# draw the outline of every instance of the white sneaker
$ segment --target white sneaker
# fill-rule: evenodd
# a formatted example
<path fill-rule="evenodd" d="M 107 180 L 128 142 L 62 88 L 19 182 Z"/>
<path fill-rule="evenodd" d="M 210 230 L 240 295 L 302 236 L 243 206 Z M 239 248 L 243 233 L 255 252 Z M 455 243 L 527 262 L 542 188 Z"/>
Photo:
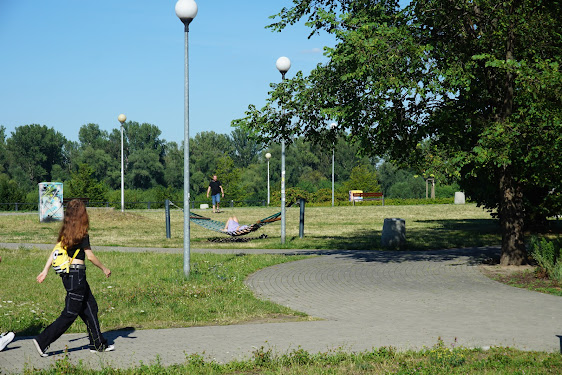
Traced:
<path fill-rule="evenodd" d="M 98 350 L 91 348 L 90 347 L 90 351 L 91 353 L 102 352 L 110 352 L 115 350 L 115 349 L 114 345 L 104 345 Z"/>
<path fill-rule="evenodd" d="M 6 332 L 8 333 L 3 333 L 0 337 L 0 351 L 1 351 L 13 340 L 15 336 L 14 332 Z"/>
<path fill-rule="evenodd" d="M 35 339 L 32 340 L 38 352 L 41 357 L 46 357 L 49 355 L 45 353 L 41 349 L 39 345 Z"/>

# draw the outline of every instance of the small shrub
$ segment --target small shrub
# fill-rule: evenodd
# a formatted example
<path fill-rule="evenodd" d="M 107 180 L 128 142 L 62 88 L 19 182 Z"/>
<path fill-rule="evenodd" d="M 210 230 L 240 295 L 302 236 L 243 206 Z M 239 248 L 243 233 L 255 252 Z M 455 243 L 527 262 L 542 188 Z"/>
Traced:
<path fill-rule="evenodd" d="M 456 367 L 462 365 L 466 360 L 465 356 L 461 349 L 455 348 L 453 343 L 451 348 L 446 347 L 442 339 L 438 337 L 438 343 L 431 349 L 427 353 L 431 362 L 436 365 L 448 367 Z M 455 342 L 456 344 L 456 337 Z"/>
<path fill-rule="evenodd" d="M 263 345 L 261 347 L 255 350 L 252 354 L 253 354 L 254 362 L 257 367 L 262 367 L 266 368 L 272 366 L 272 365 L 274 361 L 272 351 L 271 349 L 265 349 Z"/>
<path fill-rule="evenodd" d="M 562 260 L 560 248 L 560 244 L 553 241 L 550 241 L 544 238 L 540 239 L 533 237 L 530 243 L 530 252 L 532 257 L 536 260 L 539 267 L 546 272 L 547 276 L 552 279 L 557 281 L 562 282 Z"/>

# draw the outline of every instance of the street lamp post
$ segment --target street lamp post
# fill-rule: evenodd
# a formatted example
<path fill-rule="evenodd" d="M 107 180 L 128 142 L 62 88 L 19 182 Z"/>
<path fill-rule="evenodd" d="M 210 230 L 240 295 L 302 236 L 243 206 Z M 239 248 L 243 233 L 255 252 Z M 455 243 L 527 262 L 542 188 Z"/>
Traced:
<path fill-rule="evenodd" d="M 285 199 L 285 143 L 284 134 L 282 134 L 281 147 L 281 244 L 285 244 L 286 224 Z M 290 59 L 286 57 L 279 57 L 276 62 L 276 66 L 282 76 L 282 80 L 285 81 L 285 75 L 290 68 L 291 64 Z M 284 122 L 285 112 L 282 105 L 282 119 Z"/>
<path fill-rule="evenodd" d="M 126 120 L 126 116 L 124 114 L 120 114 L 118 117 L 118 121 L 120 122 L 121 126 L 120 125 L 121 135 L 121 211 L 124 212 L 124 158 L 123 137 L 123 129 L 124 131 L 123 125 Z"/>
<path fill-rule="evenodd" d="M 265 154 L 265 156 L 267 160 L 267 204 L 269 207 L 270 203 L 270 176 L 269 161 L 271 157 L 271 152 L 270 154 L 269 152 Z"/>
<path fill-rule="evenodd" d="M 189 69 L 188 41 L 189 25 L 196 15 L 198 10 L 196 2 L 192 0 L 178 0 L 175 6 L 175 13 L 184 25 L 184 33 L 185 37 L 184 50 L 185 60 L 184 89 L 184 202 L 183 206 L 184 220 L 184 262 L 183 267 L 185 277 L 189 277 L 190 267 L 190 211 L 189 202 L 190 198 L 189 189 L 190 189 L 189 182 Z"/>
<path fill-rule="evenodd" d="M 334 207 L 334 197 L 335 187 L 334 189 L 335 183 L 335 147 L 333 144 L 332 151 L 333 151 L 332 154 L 332 207 Z M 333 130 L 336 126 L 335 122 L 331 124 L 331 129 Z"/>

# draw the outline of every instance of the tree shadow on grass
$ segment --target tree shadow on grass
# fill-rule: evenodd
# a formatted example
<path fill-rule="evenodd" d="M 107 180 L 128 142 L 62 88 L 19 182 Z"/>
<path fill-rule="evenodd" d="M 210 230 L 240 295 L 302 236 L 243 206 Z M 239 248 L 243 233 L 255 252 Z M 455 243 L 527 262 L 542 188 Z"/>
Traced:
<path fill-rule="evenodd" d="M 484 246 L 480 247 L 474 247 L 434 250 L 331 250 L 299 250 L 289 251 L 284 255 L 334 255 L 338 257 L 352 259 L 364 262 L 396 263 L 422 261 L 445 262 L 458 261 L 458 263 L 453 263 L 449 265 L 479 265 L 499 256 L 501 251 L 500 246 Z"/>
<path fill-rule="evenodd" d="M 364 261 L 393 262 L 424 260 L 445 261 L 454 259 L 460 256 L 470 256 L 469 263 L 479 264 L 492 257 L 497 257 L 501 240 L 500 230 L 497 220 L 491 219 L 444 219 L 442 220 L 414 220 L 410 222 L 410 227 L 406 224 L 406 245 L 400 249 L 389 249 L 381 246 L 382 222 L 379 229 L 365 230 L 358 230 L 350 234 L 343 235 L 307 236 L 308 239 L 316 237 L 319 241 L 311 241 L 319 244 L 319 250 L 302 251 L 298 254 L 338 254 L 355 257 Z M 320 250 L 325 248 L 337 250 Z"/>
<path fill-rule="evenodd" d="M 496 245 L 500 243 L 501 239 L 499 226 L 496 220 L 467 219 L 461 220 L 456 219 L 452 220 L 435 220 L 411 221 L 410 227 L 406 221 L 406 244 L 401 250 L 427 250 L 474 247 Z M 381 247 L 382 223 L 380 227 L 367 230 L 357 230 L 353 233 L 340 236 L 336 235 L 315 236 L 324 248 L 348 250 L 389 250 Z"/>

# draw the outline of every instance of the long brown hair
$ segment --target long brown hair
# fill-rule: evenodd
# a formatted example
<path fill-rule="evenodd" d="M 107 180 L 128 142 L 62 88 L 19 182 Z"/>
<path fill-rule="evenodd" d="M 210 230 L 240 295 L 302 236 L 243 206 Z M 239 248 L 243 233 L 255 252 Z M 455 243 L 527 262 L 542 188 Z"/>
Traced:
<path fill-rule="evenodd" d="M 72 199 L 67 205 L 64 217 L 63 223 L 60 229 L 57 241 L 61 241 L 63 247 L 70 248 L 79 244 L 88 232 L 89 226 L 89 220 L 86 208 L 83 202 L 77 199 Z"/>

